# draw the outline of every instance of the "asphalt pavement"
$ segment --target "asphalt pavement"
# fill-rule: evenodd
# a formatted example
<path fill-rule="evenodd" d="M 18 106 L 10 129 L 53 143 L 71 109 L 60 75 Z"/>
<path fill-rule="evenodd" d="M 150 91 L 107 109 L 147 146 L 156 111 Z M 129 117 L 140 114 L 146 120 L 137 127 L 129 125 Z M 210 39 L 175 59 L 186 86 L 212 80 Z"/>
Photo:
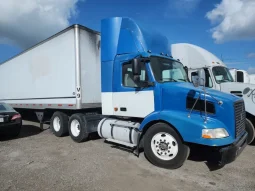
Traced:
<path fill-rule="evenodd" d="M 206 162 L 199 158 L 187 160 L 185 164 L 180 168 L 176 170 L 168 170 L 159 168 L 154 166 L 147 161 L 142 152 L 139 158 L 128 151 L 111 144 L 106 143 L 101 139 L 96 136 L 92 136 L 90 141 L 78 144 L 72 141 L 69 136 L 61 138 L 55 137 L 49 129 L 42 132 L 39 129 L 39 124 L 30 122 L 24 122 L 24 125 L 18 138 L 13 139 L 7 138 L 1 138 L 0 143 L 0 190 L 60 190 L 62 191 L 67 190 L 110 191 L 137 191 L 167 191 L 176 190 L 180 191 L 187 190 L 197 191 L 204 190 L 223 190 L 238 191 L 245 190 L 250 191 L 255 189 L 255 146 L 247 146 L 239 158 L 234 162 L 219 169 L 208 166 Z M 45 128 L 49 127 L 45 124 Z"/>

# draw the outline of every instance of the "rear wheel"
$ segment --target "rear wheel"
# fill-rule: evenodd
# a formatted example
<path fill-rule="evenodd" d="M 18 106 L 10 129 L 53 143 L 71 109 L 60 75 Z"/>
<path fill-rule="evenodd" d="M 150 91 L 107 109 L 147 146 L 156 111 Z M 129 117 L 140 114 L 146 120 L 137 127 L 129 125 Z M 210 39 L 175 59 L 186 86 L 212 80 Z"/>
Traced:
<path fill-rule="evenodd" d="M 247 140 L 247 144 L 251 144 L 254 140 L 255 135 L 255 131 L 254 127 L 252 123 L 249 119 L 246 119 L 245 126 L 245 130 L 247 131 L 248 135 Z"/>
<path fill-rule="evenodd" d="M 184 144 L 183 143 L 180 137 L 172 127 L 164 123 L 157 123 L 150 127 L 147 131 L 144 138 L 144 151 L 146 156 L 151 163 L 159 167 L 170 169 L 175 169 L 181 167 L 187 158 L 189 154 L 190 150 L 188 146 Z"/>
<path fill-rule="evenodd" d="M 69 121 L 68 130 L 69 130 L 69 134 L 74 141 L 79 143 L 87 140 L 89 136 L 89 134 L 87 130 L 87 122 L 85 116 L 82 114 L 75 114 L 73 115 L 72 115 Z"/>
<path fill-rule="evenodd" d="M 61 112 L 58 112 L 58 111 L 54 113 L 51 119 L 50 126 L 50 127 L 52 131 L 55 136 L 60 137 L 67 135 L 68 135 L 68 117 L 65 113 Z"/>

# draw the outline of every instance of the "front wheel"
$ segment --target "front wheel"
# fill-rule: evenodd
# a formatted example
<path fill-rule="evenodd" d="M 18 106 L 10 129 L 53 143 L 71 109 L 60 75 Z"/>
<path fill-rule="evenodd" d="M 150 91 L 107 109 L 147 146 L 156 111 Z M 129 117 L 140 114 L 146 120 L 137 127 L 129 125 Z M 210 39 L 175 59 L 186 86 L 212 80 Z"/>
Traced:
<path fill-rule="evenodd" d="M 144 142 L 144 149 L 145 155 L 151 163 L 161 168 L 174 169 L 181 167 L 188 157 L 190 150 L 188 146 L 184 144 L 183 143 L 180 137 L 172 127 L 166 124 L 162 123 L 157 123 L 150 127 L 147 131 L 145 135 Z"/>

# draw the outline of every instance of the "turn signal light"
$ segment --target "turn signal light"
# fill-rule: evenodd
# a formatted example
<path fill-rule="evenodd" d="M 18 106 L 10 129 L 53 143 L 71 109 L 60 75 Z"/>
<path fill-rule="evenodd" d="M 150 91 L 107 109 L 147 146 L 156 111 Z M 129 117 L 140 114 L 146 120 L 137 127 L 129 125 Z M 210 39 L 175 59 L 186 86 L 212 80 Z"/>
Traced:
<path fill-rule="evenodd" d="M 224 138 L 229 136 L 228 132 L 223 128 L 217 128 L 213 129 L 203 129 L 202 132 L 202 137 L 208 139 L 215 139 Z"/>
<path fill-rule="evenodd" d="M 11 120 L 15 120 L 21 118 L 21 115 L 19 114 L 17 114 L 13 116 Z"/>
<path fill-rule="evenodd" d="M 202 135 L 202 137 L 207 139 L 211 139 L 212 137 L 208 135 Z"/>

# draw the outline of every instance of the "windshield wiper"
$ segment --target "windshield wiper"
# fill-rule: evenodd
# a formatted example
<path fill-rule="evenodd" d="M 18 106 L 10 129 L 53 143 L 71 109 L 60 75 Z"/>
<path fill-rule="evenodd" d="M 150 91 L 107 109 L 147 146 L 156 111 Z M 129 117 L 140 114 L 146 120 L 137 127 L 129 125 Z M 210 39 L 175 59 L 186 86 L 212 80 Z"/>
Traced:
<path fill-rule="evenodd" d="M 181 81 L 187 82 L 185 79 L 177 79 Z"/>

